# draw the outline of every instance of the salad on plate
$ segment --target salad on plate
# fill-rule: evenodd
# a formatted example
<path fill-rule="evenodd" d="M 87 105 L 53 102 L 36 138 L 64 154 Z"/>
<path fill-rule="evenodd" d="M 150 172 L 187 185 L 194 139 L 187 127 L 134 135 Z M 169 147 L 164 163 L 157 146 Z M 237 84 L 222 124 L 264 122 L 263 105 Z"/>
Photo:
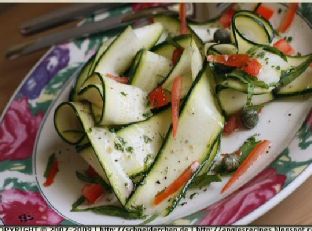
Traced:
<path fill-rule="evenodd" d="M 226 177 L 226 181 L 219 194 L 225 194 L 234 189 L 235 185 L 262 156 L 270 154 L 271 140 L 261 139 L 255 134 L 247 139 L 238 150 L 234 150 L 230 153 L 219 153 L 220 146 L 224 138 L 235 135 L 238 130 L 248 130 L 257 127 L 263 107 L 277 99 L 289 100 L 291 96 L 300 96 L 311 93 L 311 68 L 312 54 L 302 55 L 297 53 L 290 43 L 291 38 L 282 36 L 292 25 L 299 4 L 290 4 L 282 21 L 278 28 L 274 28 L 269 21 L 275 11 L 262 4 L 257 4 L 254 9 L 244 9 L 240 4 L 232 5 L 218 18 L 201 24 L 186 20 L 186 4 L 180 3 L 179 16 L 158 15 L 153 18 L 153 22 L 140 28 L 127 27 L 119 34 L 104 41 L 97 51 L 82 68 L 69 95 L 69 100 L 58 105 L 54 113 L 54 125 L 59 136 L 66 142 L 75 146 L 77 152 L 90 166 L 85 172 L 76 172 L 77 178 L 86 184 L 81 191 L 81 196 L 72 204 L 72 211 L 91 211 L 102 214 L 122 217 L 128 219 L 143 219 L 160 216 L 167 216 L 177 207 L 188 191 L 209 187 L 212 182 L 218 183 Z M 51 155 L 44 175 L 46 180 L 43 186 L 50 187 L 58 171 L 58 163 L 56 155 Z"/>

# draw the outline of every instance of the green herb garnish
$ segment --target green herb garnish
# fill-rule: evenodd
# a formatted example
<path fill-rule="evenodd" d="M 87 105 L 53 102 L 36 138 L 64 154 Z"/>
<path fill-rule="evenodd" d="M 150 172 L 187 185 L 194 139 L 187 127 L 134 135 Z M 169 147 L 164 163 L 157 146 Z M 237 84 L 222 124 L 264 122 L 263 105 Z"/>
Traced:
<path fill-rule="evenodd" d="M 129 146 L 126 148 L 126 150 L 127 152 L 132 153 L 133 153 L 133 149 L 134 151 L 133 147 Z"/>
<path fill-rule="evenodd" d="M 144 142 L 147 143 L 151 142 L 153 140 L 151 138 L 145 135 L 143 135 Z"/>
<path fill-rule="evenodd" d="M 54 152 L 53 154 L 51 154 L 48 160 L 47 166 L 44 172 L 44 176 L 46 179 L 51 171 L 52 167 L 54 163 L 57 159 L 56 158 L 56 157 Z"/>
<path fill-rule="evenodd" d="M 207 186 L 214 182 L 220 182 L 221 180 L 220 176 L 216 175 L 210 175 L 202 174 L 204 175 L 197 176 L 195 177 L 190 186 L 191 189 L 202 188 Z"/>

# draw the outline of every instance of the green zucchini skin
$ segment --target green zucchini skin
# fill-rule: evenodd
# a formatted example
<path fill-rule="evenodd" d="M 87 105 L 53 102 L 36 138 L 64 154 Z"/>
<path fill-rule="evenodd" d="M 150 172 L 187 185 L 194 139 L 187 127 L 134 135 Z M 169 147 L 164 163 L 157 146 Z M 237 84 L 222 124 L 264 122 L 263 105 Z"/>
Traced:
<path fill-rule="evenodd" d="M 308 68 L 312 61 L 312 55 L 309 55 L 306 61 L 302 63 L 298 66 L 294 68 L 289 70 L 289 71 L 283 73 L 279 82 L 279 87 L 281 87 L 285 86 L 293 81 L 298 77 Z"/>
<path fill-rule="evenodd" d="M 182 54 L 176 64 L 171 70 L 168 75 L 161 84 L 162 87 L 167 90 L 171 92 L 172 86 L 174 80 L 177 76 L 181 76 L 183 83 L 181 91 L 181 97 L 184 97 L 187 93 L 192 85 L 193 82 L 196 78 L 198 74 L 201 70 L 203 66 L 203 60 L 200 52 L 195 42 L 195 41 L 192 40 L 190 46 L 189 46 L 184 49 Z"/>
<path fill-rule="evenodd" d="M 286 97 L 293 96 L 304 95 L 312 93 L 312 68 L 308 67 L 304 72 L 294 79 L 289 83 L 284 86 L 276 87 L 278 88 L 274 89 L 273 93 L 276 98 Z"/>
<path fill-rule="evenodd" d="M 114 38 L 107 40 L 103 43 L 95 57 L 96 57 L 89 72 L 89 76 L 96 72 L 97 72 L 105 76 L 107 74 L 111 74 L 119 76 L 122 76 L 131 64 L 133 59 L 138 51 L 144 48 L 149 50 L 157 42 L 163 31 L 163 26 L 159 23 L 155 23 L 142 27 L 138 29 L 133 29 L 129 25 L 124 31 Z M 124 52 L 119 52 L 122 50 Z"/>
<path fill-rule="evenodd" d="M 94 73 L 85 83 L 85 85 L 78 94 L 81 99 L 91 103 L 91 109 L 96 125 L 122 125 L 145 120 L 151 116 L 150 108 L 147 103 L 147 93 L 135 86 L 119 83 L 109 78 L 104 77 L 97 73 Z"/>
<path fill-rule="evenodd" d="M 177 48 L 175 44 L 172 43 L 176 43 L 183 48 L 189 47 L 192 41 L 192 36 L 188 34 L 186 35 L 180 35 L 172 38 L 173 42 L 166 40 L 163 42 L 158 44 L 152 48 L 151 47 L 151 51 L 166 58 L 171 60 L 174 50 Z"/>
<path fill-rule="evenodd" d="M 158 15 L 154 17 L 154 21 L 157 22 L 161 23 L 166 31 L 170 34 L 169 35 L 173 37 L 179 35 L 180 33 L 180 25 L 178 17 L 174 16 L 162 15 Z M 188 25 L 188 28 L 190 32 L 192 37 L 196 43 L 196 44 L 199 48 L 203 48 L 203 42 L 198 35 L 194 32 L 192 28 Z"/>
<path fill-rule="evenodd" d="M 95 57 L 93 55 L 82 68 L 79 74 L 76 78 L 74 85 L 70 93 L 69 100 L 70 101 L 77 101 L 79 100 L 77 96 L 80 88 L 86 80 L 88 78 L 88 74 Z"/>
<path fill-rule="evenodd" d="M 220 149 L 221 139 L 222 134 L 220 132 L 220 134 L 216 140 L 212 147 L 211 152 L 209 157 L 202 166 L 201 170 L 199 172 L 195 178 L 198 176 L 198 177 L 208 173 L 213 164 L 213 162 L 215 158 L 218 153 L 219 149 Z"/>
<path fill-rule="evenodd" d="M 209 54 L 237 54 L 238 51 L 236 46 L 234 45 L 236 44 L 212 44 L 208 49 L 206 53 Z"/>
<path fill-rule="evenodd" d="M 83 124 L 79 116 L 78 117 L 79 114 L 76 107 L 74 107 L 72 103 L 67 102 L 63 102 L 55 109 L 54 116 L 54 125 L 57 132 L 60 137 L 66 142 L 73 145 L 77 145 L 82 142 L 85 138 L 85 133 L 83 128 Z M 80 131 L 81 135 L 73 141 L 70 136 L 65 134 L 64 131 L 64 127 L 68 127 L 68 130 L 75 130 Z M 70 114 L 68 113 L 63 114 L 61 110 L 66 107 L 73 111 L 71 111 L 71 117 L 68 121 L 66 118 L 64 122 L 64 118 Z M 82 106 L 86 108 L 87 111 L 87 105 Z M 67 122 L 69 121 L 70 123 Z"/>
<path fill-rule="evenodd" d="M 247 94 L 230 88 L 224 88 L 219 90 L 217 94 L 218 96 L 219 101 L 224 114 L 227 116 L 231 115 L 243 109 L 243 108 L 246 104 L 247 100 Z M 252 96 L 252 104 L 255 105 L 261 105 L 269 102 L 275 99 L 272 93 L 273 92 L 271 92 L 263 94 L 255 95 Z"/>
<path fill-rule="evenodd" d="M 256 14 L 249 11 L 242 10 L 242 11 L 235 12 L 237 13 L 233 16 L 232 25 L 232 32 L 233 38 L 235 43 L 238 48 L 238 53 L 246 53 L 251 47 L 255 46 L 268 45 L 270 44 L 272 40 L 274 35 L 274 31 L 272 26 L 267 20 Z M 261 38 L 258 36 L 252 40 L 248 38 L 237 28 L 237 24 L 236 20 L 237 20 L 242 17 L 245 22 L 251 22 L 255 25 L 253 26 L 258 26 L 258 28 L 249 28 L 249 31 L 258 30 L 258 33 L 262 34 L 263 37 L 263 41 L 260 41 Z"/>
<path fill-rule="evenodd" d="M 130 84 L 140 88 L 146 92 L 150 92 L 157 87 L 160 83 L 164 81 L 172 68 L 172 61 L 162 56 L 146 50 L 142 50 L 138 52 L 134 62 L 133 69 L 132 71 L 131 69 Z"/>
<path fill-rule="evenodd" d="M 180 136 L 184 137 L 182 134 L 188 126 L 191 126 L 189 118 L 197 114 L 203 118 L 207 119 L 207 123 L 211 125 L 211 130 L 205 136 L 202 141 L 204 143 L 199 143 L 197 138 L 197 149 L 200 145 L 200 155 L 196 151 L 188 153 L 190 159 L 184 160 L 183 166 L 175 166 L 178 170 L 175 174 L 173 169 L 168 168 L 169 173 L 164 173 L 168 178 L 169 183 L 174 180 L 180 175 L 179 171 L 183 172 L 188 165 L 197 159 L 202 166 L 209 157 L 213 146 L 223 128 L 224 119 L 219 110 L 213 95 L 214 90 L 210 83 L 212 77 L 207 70 L 209 68 L 206 64 L 198 75 L 186 97 L 181 108 L 180 118 L 179 122 Z M 126 205 L 126 207 L 130 210 L 134 207 L 143 205 L 138 200 L 144 200 L 145 213 L 150 215 L 164 212 L 164 215 L 167 215 L 175 208 L 183 194 L 192 180 L 189 180 L 187 184 L 180 189 L 175 195 L 170 197 L 171 201 L 166 200 L 159 205 L 153 207 L 149 207 L 154 194 L 162 190 L 167 185 L 159 186 L 153 186 L 154 188 L 149 188 L 150 185 L 154 183 L 154 178 L 162 177 L 161 169 L 165 169 L 167 165 L 171 167 L 177 165 L 176 163 L 167 163 L 167 161 L 177 161 L 181 158 L 183 152 L 178 151 L 180 155 L 171 154 L 170 150 L 183 150 L 188 148 L 188 145 L 192 145 L 193 140 L 190 140 L 186 143 L 180 143 L 179 130 L 175 142 L 172 136 L 172 127 L 171 127 L 157 156 L 154 163 L 149 170 L 141 183 L 130 197 Z M 209 107 L 212 114 L 206 117 L 199 113 L 206 113 L 197 107 L 195 98 L 207 96 L 206 94 L 210 96 L 207 99 L 207 105 L 200 105 L 203 107 Z M 189 137 L 193 137 L 191 129 L 187 129 Z M 194 115 L 189 111 L 191 107 L 195 107 Z M 146 195 L 144 198 L 142 192 L 144 195 L 148 194 L 150 199 L 146 199 Z M 200 167 L 193 176 L 194 177 L 201 169 Z M 179 149 L 175 149 L 177 144 L 179 144 Z M 196 134 L 198 134 L 198 130 L 196 127 Z M 186 127 L 182 127 L 184 122 Z M 194 157 L 191 153 L 195 155 Z M 171 158 L 167 160 L 166 158 Z"/>

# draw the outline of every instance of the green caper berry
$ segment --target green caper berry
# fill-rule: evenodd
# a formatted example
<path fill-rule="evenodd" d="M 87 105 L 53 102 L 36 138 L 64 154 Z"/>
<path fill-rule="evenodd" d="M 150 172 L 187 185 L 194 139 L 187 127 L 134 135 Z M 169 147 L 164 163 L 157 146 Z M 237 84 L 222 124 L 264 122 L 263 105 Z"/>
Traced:
<path fill-rule="evenodd" d="M 231 172 L 235 170 L 239 167 L 240 163 L 239 156 L 234 153 L 233 154 L 229 154 L 225 155 L 224 159 L 223 157 L 223 162 L 224 166 L 228 172 Z"/>
<path fill-rule="evenodd" d="M 249 107 L 245 108 L 244 108 L 241 116 L 242 124 L 243 124 L 245 128 L 250 129 L 254 128 L 257 124 L 259 120 L 258 112 L 255 108 Z"/>

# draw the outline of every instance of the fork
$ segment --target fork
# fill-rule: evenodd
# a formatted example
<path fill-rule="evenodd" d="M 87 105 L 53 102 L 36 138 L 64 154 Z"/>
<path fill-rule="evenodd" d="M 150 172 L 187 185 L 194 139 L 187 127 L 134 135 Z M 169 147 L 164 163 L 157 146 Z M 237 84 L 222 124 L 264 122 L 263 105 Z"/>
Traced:
<path fill-rule="evenodd" d="M 177 15 L 177 9 L 174 8 L 177 6 L 173 6 L 168 9 L 161 7 L 148 8 L 138 12 L 132 12 L 126 13 L 122 15 L 110 17 L 98 22 L 87 23 L 87 24 L 48 35 L 29 41 L 24 43 L 18 44 L 8 49 L 6 53 L 6 58 L 13 59 L 21 56 L 26 55 L 50 46 L 66 42 L 74 39 L 86 37 L 90 35 L 118 28 L 124 27 L 132 23 L 137 20 L 150 18 L 158 14 Z M 188 18 L 194 21 L 199 22 L 203 22 L 215 17 L 223 11 L 229 4 L 225 3 L 193 3 L 188 5 L 188 11 L 189 13 Z"/>

